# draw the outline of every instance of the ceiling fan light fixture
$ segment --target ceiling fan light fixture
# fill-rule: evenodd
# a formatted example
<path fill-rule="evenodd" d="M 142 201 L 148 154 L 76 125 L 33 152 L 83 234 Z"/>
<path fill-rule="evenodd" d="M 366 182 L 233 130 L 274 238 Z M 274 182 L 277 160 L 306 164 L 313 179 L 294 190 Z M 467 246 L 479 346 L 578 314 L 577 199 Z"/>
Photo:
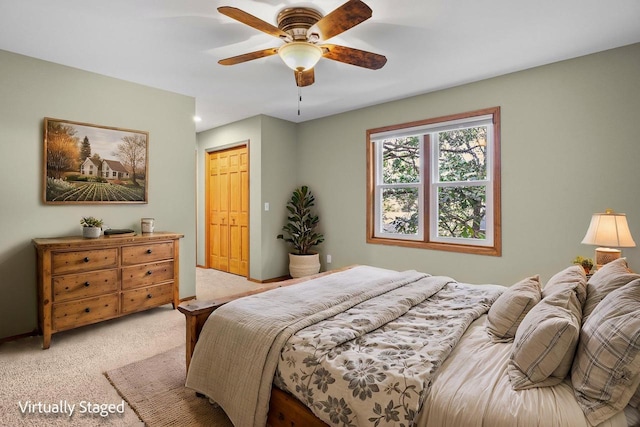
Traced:
<path fill-rule="evenodd" d="M 306 71 L 314 67 L 324 53 L 319 46 L 306 42 L 291 42 L 286 44 L 285 44 L 278 49 L 278 53 L 287 66 L 295 71 Z"/>

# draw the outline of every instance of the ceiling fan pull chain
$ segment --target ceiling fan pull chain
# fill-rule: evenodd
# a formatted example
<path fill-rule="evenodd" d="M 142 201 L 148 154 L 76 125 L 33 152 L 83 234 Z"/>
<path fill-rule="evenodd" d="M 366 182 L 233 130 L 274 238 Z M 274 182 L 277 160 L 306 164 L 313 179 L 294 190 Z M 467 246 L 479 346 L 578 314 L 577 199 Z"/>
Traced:
<path fill-rule="evenodd" d="M 300 71 L 297 72 L 298 88 L 298 109 L 297 113 L 299 117 L 300 115 L 300 104 L 302 100 L 301 91 L 302 72 Z"/>

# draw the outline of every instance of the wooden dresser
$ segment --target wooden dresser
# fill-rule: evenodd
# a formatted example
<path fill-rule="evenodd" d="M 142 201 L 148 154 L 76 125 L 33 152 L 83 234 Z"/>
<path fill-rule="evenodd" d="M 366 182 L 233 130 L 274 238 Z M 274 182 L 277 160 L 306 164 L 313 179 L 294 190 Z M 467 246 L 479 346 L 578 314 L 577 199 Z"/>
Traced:
<path fill-rule="evenodd" d="M 101 237 L 93 240 L 80 237 L 38 238 L 33 240 L 37 255 L 38 305 L 39 328 L 43 336 L 43 349 L 50 348 L 51 334 L 171 303 L 175 309 L 179 303 L 179 240 L 184 235 L 170 232 L 153 232 L 124 237 Z"/>

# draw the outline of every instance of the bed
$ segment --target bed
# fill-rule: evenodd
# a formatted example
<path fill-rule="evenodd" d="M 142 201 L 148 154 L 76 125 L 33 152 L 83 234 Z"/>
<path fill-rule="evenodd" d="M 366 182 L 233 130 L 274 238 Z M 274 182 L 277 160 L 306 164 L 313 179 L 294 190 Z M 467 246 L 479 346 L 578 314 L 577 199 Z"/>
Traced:
<path fill-rule="evenodd" d="M 210 304 L 190 303 L 180 308 L 187 316 L 187 386 L 219 403 L 236 427 L 253 426 L 389 425 L 398 426 L 534 426 L 543 425 L 582 426 L 624 426 L 637 424 L 640 376 L 640 276 L 629 272 L 625 259 L 608 264 L 587 281 L 581 266 L 571 266 L 552 277 L 543 288 L 538 276 L 529 277 L 509 287 L 460 283 L 451 278 L 410 271 L 401 272 L 362 265 L 306 279 L 283 282 L 280 288 L 242 298 Z"/>

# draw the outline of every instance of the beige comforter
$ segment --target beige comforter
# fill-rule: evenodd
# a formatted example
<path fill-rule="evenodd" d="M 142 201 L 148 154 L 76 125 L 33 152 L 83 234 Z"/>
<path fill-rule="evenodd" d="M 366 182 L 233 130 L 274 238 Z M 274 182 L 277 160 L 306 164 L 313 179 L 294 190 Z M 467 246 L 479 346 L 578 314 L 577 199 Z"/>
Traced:
<path fill-rule="evenodd" d="M 547 426 L 570 427 L 586 427 L 590 426 L 576 400 L 569 379 L 553 387 L 534 388 L 516 391 L 511 386 L 507 372 L 512 343 L 493 343 L 485 330 L 486 315 L 476 320 L 465 333 L 457 346 L 441 367 L 436 375 L 429 395 L 425 401 L 417 426 L 458 427 L 536 427 Z M 602 423 L 599 427 L 621 427 L 628 426 L 623 412 Z"/>
<path fill-rule="evenodd" d="M 282 348 L 291 335 L 303 328 L 330 317 L 358 304 L 402 286 L 426 278 L 427 274 L 412 271 L 400 272 L 365 266 L 360 266 L 297 285 L 278 289 L 231 302 L 214 312 L 204 326 L 194 352 L 187 377 L 186 386 L 206 395 L 221 406 L 236 426 L 265 426 L 269 400 L 273 378 Z M 444 277 L 442 287 L 448 281 Z"/>

